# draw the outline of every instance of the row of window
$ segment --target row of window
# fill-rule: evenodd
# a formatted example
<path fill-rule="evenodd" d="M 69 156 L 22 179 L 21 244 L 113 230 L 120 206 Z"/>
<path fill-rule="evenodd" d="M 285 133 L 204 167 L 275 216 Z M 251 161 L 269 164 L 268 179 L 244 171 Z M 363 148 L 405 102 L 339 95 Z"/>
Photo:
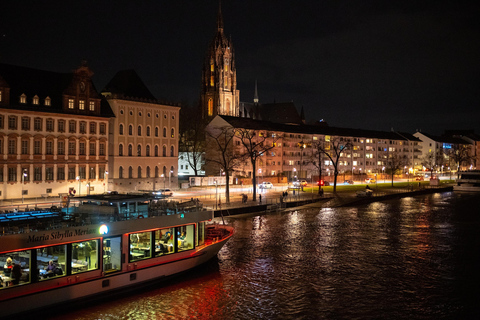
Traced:
<path fill-rule="evenodd" d="M 104 135 L 106 134 L 106 123 L 100 123 L 98 126 L 97 122 L 92 122 L 88 123 L 85 121 L 68 120 L 68 133 L 77 133 L 77 121 L 78 123 L 79 133 L 86 134 L 88 128 L 90 134 L 97 134 L 97 126 L 99 127 L 99 134 Z M 10 130 L 17 130 L 19 127 L 19 117 L 20 119 L 20 126 L 21 130 L 27 131 L 31 130 L 31 124 L 32 120 L 31 117 L 20 117 L 12 115 L 8 117 L 8 123 L 7 128 Z M 45 123 L 45 130 L 51 132 L 55 131 L 54 124 L 55 126 L 55 120 L 50 118 L 44 119 L 36 116 L 33 120 L 33 130 L 38 131 L 42 131 Z M 57 119 L 57 132 L 66 132 L 67 120 Z M 0 115 L 0 129 L 4 129 L 5 123 L 4 125 L 5 120 L 3 115 Z"/>
<path fill-rule="evenodd" d="M 79 100 L 78 100 L 78 104 L 76 103 L 77 101 L 74 99 L 68 99 L 68 108 L 71 109 L 75 109 L 76 105 L 77 106 L 79 110 L 85 110 L 86 106 L 86 101 L 81 99 Z M 95 101 L 89 101 L 88 106 L 88 110 L 91 111 L 95 111 L 96 103 Z"/>
<path fill-rule="evenodd" d="M 119 144 L 118 151 L 118 155 L 120 156 L 124 156 L 124 146 L 123 144 Z M 145 154 L 146 158 L 151 156 L 150 151 L 151 153 L 150 145 L 146 145 L 145 150 Z M 142 145 L 138 143 L 137 148 L 136 156 L 142 156 Z M 128 148 L 128 156 L 133 156 L 133 145 L 129 143 Z M 154 151 L 154 155 L 152 156 L 158 157 L 159 155 L 159 146 L 155 144 Z M 167 157 L 167 146 L 163 144 L 162 151 L 162 155 L 163 157 Z M 170 157 L 174 157 L 175 155 L 175 150 L 174 145 L 170 146 Z"/>
<path fill-rule="evenodd" d="M 163 166 L 163 172 L 162 176 L 166 178 L 167 176 L 169 177 L 173 176 L 173 172 L 175 172 L 175 167 L 171 166 L 169 175 L 168 173 L 167 175 L 167 170 L 166 166 Z M 143 170 L 141 166 L 138 166 L 137 171 L 137 177 L 135 177 L 136 178 L 143 178 Z M 121 179 L 125 178 L 124 168 L 121 165 L 119 168 L 119 178 Z M 129 165 L 128 172 L 128 178 L 130 179 L 135 178 L 134 177 L 133 174 L 133 167 Z M 146 173 L 145 177 L 147 178 L 151 178 L 151 170 L 150 166 L 146 166 Z M 155 166 L 155 170 L 154 175 L 155 179 L 160 177 L 159 172 L 159 167 Z"/>
<path fill-rule="evenodd" d="M 142 113 L 142 111 L 138 111 L 138 115 L 140 118 L 143 114 Z M 133 112 L 131 109 L 129 112 L 130 117 L 131 116 L 133 116 Z M 149 112 L 147 112 L 147 117 L 149 118 L 151 117 L 151 113 Z M 121 115 L 123 115 L 125 110 L 121 109 L 120 112 Z M 164 114 L 163 117 L 165 119 L 167 119 L 167 114 Z M 155 114 L 156 118 L 159 118 L 159 114 L 157 113 Z M 173 120 L 175 119 L 175 115 L 172 115 L 171 118 Z"/>
<path fill-rule="evenodd" d="M 97 171 L 95 167 L 91 167 L 87 170 L 87 166 L 78 166 L 78 175 L 75 167 L 73 166 L 66 167 L 58 165 L 56 172 L 56 180 L 54 175 L 55 171 L 53 166 L 46 166 L 44 173 L 42 166 L 35 166 L 33 169 L 33 175 L 32 177 L 29 168 L 22 168 L 19 172 L 16 167 L 8 167 L 7 180 L 9 182 L 29 182 L 33 177 L 33 181 L 55 181 L 75 180 L 78 176 L 82 180 L 87 179 L 87 172 L 88 174 L 88 179 L 93 180 L 97 178 Z M 104 179 L 106 173 L 104 165 L 98 168 L 98 179 Z M 0 182 L 4 182 L 3 172 L 2 168 L 0 171 Z"/>
<path fill-rule="evenodd" d="M 26 104 L 27 102 L 27 98 L 26 94 L 22 93 L 19 98 L 19 102 L 22 104 Z M 39 105 L 40 103 L 40 99 L 38 95 L 35 95 L 32 99 L 32 104 L 35 105 Z M 51 106 L 51 99 L 48 95 L 44 100 L 44 105 L 47 106 Z M 0 92 L 0 102 L 1 100 L 1 90 Z"/>
<path fill-rule="evenodd" d="M 119 135 L 124 135 L 124 125 L 120 123 L 119 128 Z M 142 127 L 140 124 L 137 128 L 137 136 L 142 136 Z M 151 136 L 151 127 L 147 125 L 146 130 L 146 136 Z M 128 130 L 128 135 L 133 135 L 133 125 L 129 125 Z M 175 129 L 171 128 L 170 132 L 170 136 L 171 138 L 175 138 Z M 159 137 L 159 127 L 155 127 L 155 137 Z M 163 129 L 163 137 L 167 137 L 167 129 L 165 126 Z"/>
<path fill-rule="evenodd" d="M 36 155 L 55 155 L 53 154 L 61 155 L 65 155 L 66 149 L 65 150 L 66 142 L 63 140 L 58 140 L 56 154 L 54 148 L 54 142 L 52 138 L 48 138 L 49 140 L 45 141 L 45 151 L 43 151 L 43 144 L 41 139 L 36 138 L 33 142 L 33 150 L 31 150 L 31 144 L 29 139 L 21 139 L 20 154 L 25 155 L 33 154 Z M 87 145 L 90 156 L 95 156 L 97 152 L 97 143 L 94 141 L 88 143 L 84 141 L 78 141 L 78 155 L 87 155 Z M 19 140 L 15 138 L 10 138 L 8 141 L 7 154 L 12 155 L 18 154 L 17 141 Z M 77 141 L 68 141 L 68 155 L 77 155 Z M 100 142 L 98 146 L 98 156 L 106 156 L 106 142 Z M 0 154 L 4 154 L 3 141 L 0 139 Z"/>

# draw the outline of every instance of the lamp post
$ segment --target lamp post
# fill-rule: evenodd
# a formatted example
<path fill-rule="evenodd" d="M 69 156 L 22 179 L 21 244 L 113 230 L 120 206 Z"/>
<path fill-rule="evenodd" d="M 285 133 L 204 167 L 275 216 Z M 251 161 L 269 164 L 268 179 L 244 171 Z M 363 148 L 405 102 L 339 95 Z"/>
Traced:
<path fill-rule="evenodd" d="M 385 168 L 383 165 L 382 170 L 382 174 L 384 182 L 385 184 L 385 177 L 384 172 Z"/>
<path fill-rule="evenodd" d="M 77 176 L 76 179 L 78 181 L 79 185 L 79 189 L 78 196 L 80 196 L 81 192 L 81 185 L 80 176 Z"/>
<path fill-rule="evenodd" d="M 104 174 L 104 194 L 106 191 L 106 186 L 107 180 L 106 178 L 108 174 L 108 171 L 105 171 Z"/>
<path fill-rule="evenodd" d="M 27 174 L 26 173 L 26 169 L 23 169 L 22 176 L 22 203 L 24 203 L 24 186 L 25 178 Z"/>
<path fill-rule="evenodd" d="M 166 183 L 165 178 L 166 180 L 165 175 L 166 174 L 162 174 L 161 177 L 163 177 L 164 183 L 164 192 L 166 188 Z"/>
<path fill-rule="evenodd" d="M 86 184 L 87 190 L 87 195 L 90 195 L 90 183 L 88 183 Z"/>

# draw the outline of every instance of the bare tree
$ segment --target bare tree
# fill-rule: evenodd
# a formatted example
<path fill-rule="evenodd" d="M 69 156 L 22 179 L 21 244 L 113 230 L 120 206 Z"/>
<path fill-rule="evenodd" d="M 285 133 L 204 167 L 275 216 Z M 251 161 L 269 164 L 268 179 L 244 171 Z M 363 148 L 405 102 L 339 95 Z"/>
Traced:
<path fill-rule="evenodd" d="M 457 175 L 460 170 L 461 165 L 467 166 L 471 165 L 472 161 L 474 158 L 470 153 L 470 147 L 466 145 L 458 144 L 453 144 L 451 148 L 449 149 L 444 149 L 445 153 L 448 157 L 449 161 L 453 163 L 456 167 L 457 171 Z"/>
<path fill-rule="evenodd" d="M 322 181 L 322 170 L 323 158 L 324 152 L 322 152 L 324 141 L 320 141 L 316 140 L 318 141 L 313 141 L 311 145 L 312 147 L 312 153 L 309 162 L 313 164 L 313 166 L 317 169 L 320 181 L 321 179 Z M 318 193 L 321 194 L 321 188 L 319 185 Z"/>
<path fill-rule="evenodd" d="M 205 134 L 206 122 L 199 117 L 191 108 L 182 108 L 181 113 L 182 121 L 180 121 L 180 132 L 179 147 L 180 151 L 186 153 L 186 159 L 190 167 L 194 170 L 195 176 L 198 176 L 202 165 L 202 158 L 205 151 Z"/>
<path fill-rule="evenodd" d="M 234 142 L 235 132 L 231 126 L 225 126 L 223 127 L 215 127 L 207 128 L 206 133 L 206 146 L 208 151 L 206 153 L 206 163 L 212 163 L 220 168 L 225 172 L 226 186 L 225 193 L 226 203 L 230 203 L 229 190 L 229 178 L 234 169 L 239 163 L 241 159 L 241 155 L 235 150 Z"/>
<path fill-rule="evenodd" d="M 431 173 L 431 178 L 433 178 L 433 176 L 435 169 L 438 165 L 439 163 L 443 163 L 443 156 L 437 152 L 438 153 L 430 152 L 424 156 L 421 160 L 421 163 L 424 167 L 429 169 Z"/>
<path fill-rule="evenodd" d="M 400 155 L 397 153 L 392 153 L 391 155 L 390 153 L 387 163 L 387 170 L 391 175 L 391 183 L 393 187 L 394 180 L 394 176 L 397 172 L 402 171 L 400 170 L 409 164 L 409 163 L 407 155 Z"/>
<path fill-rule="evenodd" d="M 334 181 L 333 192 L 336 193 L 337 178 L 339 173 L 338 167 L 340 158 L 342 153 L 352 147 L 351 141 L 345 141 L 337 137 L 331 137 L 330 141 L 320 142 L 315 143 L 314 146 L 318 153 L 324 154 L 328 158 L 332 164 L 334 168 Z M 321 159 L 320 155 L 318 159 Z"/>
<path fill-rule="evenodd" d="M 269 137 L 268 134 L 263 131 L 259 131 L 257 135 L 257 130 L 242 128 L 235 128 L 235 136 L 239 139 L 244 149 L 241 153 L 241 157 L 245 160 L 249 160 L 251 164 L 252 168 L 253 199 L 254 202 L 256 199 L 256 163 L 258 159 L 266 154 L 271 149 L 275 148 L 275 142 L 279 139 L 276 135 L 272 135 L 272 137 Z"/>

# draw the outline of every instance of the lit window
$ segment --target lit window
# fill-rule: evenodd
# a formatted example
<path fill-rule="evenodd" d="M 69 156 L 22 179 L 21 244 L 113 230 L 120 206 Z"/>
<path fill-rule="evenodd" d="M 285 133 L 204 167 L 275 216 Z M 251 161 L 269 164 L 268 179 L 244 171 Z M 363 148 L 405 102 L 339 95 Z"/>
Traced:
<path fill-rule="evenodd" d="M 95 103 L 94 101 L 90 101 L 89 104 L 89 111 L 95 111 Z"/>
<path fill-rule="evenodd" d="M 74 99 L 69 99 L 68 102 L 68 108 L 70 109 L 74 109 Z"/>
<path fill-rule="evenodd" d="M 79 100 L 79 109 L 81 110 L 85 110 L 85 101 L 83 100 Z"/>
<path fill-rule="evenodd" d="M 210 98 L 208 101 L 208 116 L 212 116 L 213 114 L 213 99 Z"/>
<path fill-rule="evenodd" d="M 26 95 L 23 93 L 20 97 L 20 103 L 25 104 L 26 102 Z"/>
<path fill-rule="evenodd" d="M 39 103 L 39 99 L 38 95 L 35 95 L 33 98 L 33 103 L 34 105 L 38 105 Z"/>
<path fill-rule="evenodd" d="M 46 97 L 45 100 L 45 106 L 51 106 L 51 98 L 50 97 Z"/>

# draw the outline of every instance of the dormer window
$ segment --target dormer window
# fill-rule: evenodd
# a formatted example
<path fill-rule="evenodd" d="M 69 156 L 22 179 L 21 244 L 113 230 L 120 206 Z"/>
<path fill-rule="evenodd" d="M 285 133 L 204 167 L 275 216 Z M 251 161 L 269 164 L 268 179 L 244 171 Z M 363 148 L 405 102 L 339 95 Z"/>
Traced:
<path fill-rule="evenodd" d="M 94 101 L 90 101 L 89 104 L 89 111 L 95 111 L 95 103 Z"/>
<path fill-rule="evenodd" d="M 45 99 L 45 106 L 51 106 L 51 98 L 47 96 Z"/>
<path fill-rule="evenodd" d="M 70 109 L 74 109 L 74 99 L 68 99 L 68 108 Z"/>
<path fill-rule="evenodd" d="M 20 103 L 25 104 L 26 102 L 26 95 L 23 93 L 20 97 Z"/>
<path fill-rule="evenodd" d="M 85 101 L 83 100 L 79 100 L 79 109 L 81 110 L 85 110 Z"/>
<path fill-rule="evenodd" d="M 38 95 L 35 95 L 33 98 L 33 103 L 34 105 L 38 105 L 39 103 L 39 99 Z"/>

